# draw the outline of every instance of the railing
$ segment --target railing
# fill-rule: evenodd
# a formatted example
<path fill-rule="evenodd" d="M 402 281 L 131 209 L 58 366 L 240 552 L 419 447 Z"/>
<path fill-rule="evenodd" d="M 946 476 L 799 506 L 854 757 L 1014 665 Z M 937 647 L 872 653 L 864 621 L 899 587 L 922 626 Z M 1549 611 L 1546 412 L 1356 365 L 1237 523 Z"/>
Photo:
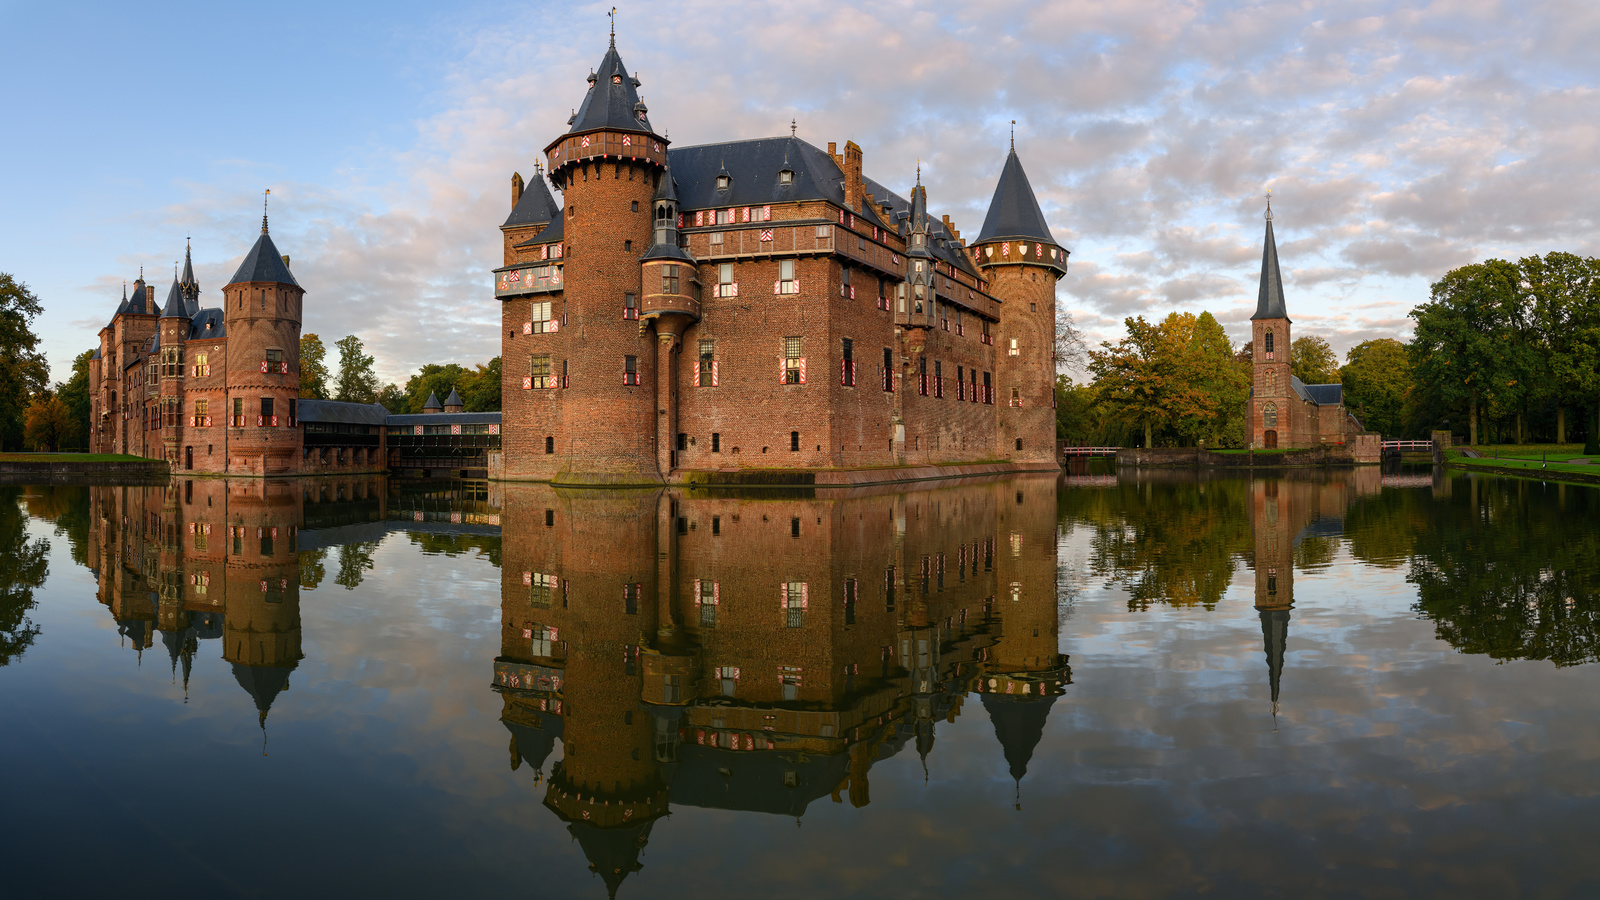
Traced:
<path fill-rule="evenodd" d="M 1385 451 L 1396 451 L 1400 452 L 1417 451 L 1431 451 L 1434 443 L 1430 440 L 1422 441 L 1390 441 L 1382 442 L 1381 449 Z"/>
<path fill-rule="evenodd" d="M 1114 447 L 1066 447 L 1062 449 L 1063 456 L 1069 457 L 1080 456 L 1115 456 L 1120 448 Z"/>

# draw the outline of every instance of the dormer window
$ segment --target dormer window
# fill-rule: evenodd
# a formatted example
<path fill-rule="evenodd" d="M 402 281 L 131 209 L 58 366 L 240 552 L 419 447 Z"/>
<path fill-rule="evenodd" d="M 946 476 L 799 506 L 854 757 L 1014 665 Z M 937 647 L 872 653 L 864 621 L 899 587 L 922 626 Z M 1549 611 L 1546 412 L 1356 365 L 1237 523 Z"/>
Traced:
<path fill-rule="evenodd" d="M 794 175 L 793 171 L 786 169 L 780 171 L 779 176 L 779 180 L 780 184 L 787 185 L 792 184 Z"/>
<path fill-rule="evenodd" d="M 727 175 L 719 175 L 716 180 L 717 190 L 727 190 L 731 185 L 731 178 Z"/>
<path fill-rule="evenodd" d="M 620 75 L 613 75 L 612 82 L 614 84 L 621 84 L 622 80 Z"/>

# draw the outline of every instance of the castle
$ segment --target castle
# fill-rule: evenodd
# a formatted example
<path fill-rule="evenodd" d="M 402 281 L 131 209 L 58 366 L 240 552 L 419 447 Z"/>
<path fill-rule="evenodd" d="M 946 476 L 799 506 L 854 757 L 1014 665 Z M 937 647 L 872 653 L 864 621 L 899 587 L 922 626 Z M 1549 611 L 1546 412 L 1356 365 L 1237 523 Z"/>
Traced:
<path fill-rule="evenodd" d="M 528 183 L 513 173 L 510 214 L 502 225 L 504 265 L 493 272 L 503 320 L 503 478 L 567 483 L 660 483 L 705 470 L 849 468 L 1001 462 L 1012 468 L 1054 468 L 1055 283 L 1066 271 L 1068 254 L 1051 235 L 1014 147 L 1005 161 L 986 219 L 970 247 L 949 220 L 932 218 L 920 177 L 907 200 L 864 175 L 862 150 L 852 142 L 824 150 L 791 135 L 669 149 L 617 52 L 614 36 L 566 132 L 545 146 L 545 170 Z M 544 178 L 564 195 L 558 208 Z"/>

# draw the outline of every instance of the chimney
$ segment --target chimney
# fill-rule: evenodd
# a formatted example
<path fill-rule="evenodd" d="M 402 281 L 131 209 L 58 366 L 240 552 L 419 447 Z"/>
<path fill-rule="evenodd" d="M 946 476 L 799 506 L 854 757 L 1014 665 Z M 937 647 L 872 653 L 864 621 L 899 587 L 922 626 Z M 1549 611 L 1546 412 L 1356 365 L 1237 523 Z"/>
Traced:
<path fill-rule="evenodd" d="M 155 289 L 154 285 L 146 285 L 146 309 L 147 313 L 153 314 L 156 307 L 154 299 Z"/>
<path fill-rule="evenodd" d="M 520 173 L 514 172 L 511 180 L 512 184 L 512 208 L 514 209 L 519 202 L 524 190 L 524 181 Z"/>
<path fill-rule="evenodd" d="M 863 156 L 861 148 L 852 141 L 846 141 L 844 159 L 846 203 L 853 210 L 860 210 L 862 199 L 865 193 L 862 176 Z"/>
<path fill-rule="evenodd" d="M 282 255 L 282 260 L 286 269 L 290 267 L 290 255 Z"/>

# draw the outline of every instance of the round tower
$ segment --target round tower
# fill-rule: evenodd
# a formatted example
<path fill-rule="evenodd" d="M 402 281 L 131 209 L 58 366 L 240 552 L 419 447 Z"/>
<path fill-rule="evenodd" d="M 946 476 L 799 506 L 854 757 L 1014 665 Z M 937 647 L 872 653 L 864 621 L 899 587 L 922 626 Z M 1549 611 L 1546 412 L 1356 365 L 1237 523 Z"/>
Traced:
<path fill-rule="evenodd" d="M 290 271 L 288 257 L 280 255 L 269 234 L 265 213 L 259 238 L 223 290 L 225 330 L 228 337 L 226 357 L 226 471 L 230 474 L 261 476 L 298 470 L 300 439 L 295 424 L 295 406 L 299 392 L 299 346 L 304 292 Z"/>
<path fill-rule="evenodd" d="M 657 418 L 666 414 L 657 404 L 658 361 L 646 320 L 640 318 L 639 305 L 644 292 L 641 257 L 652 243 L 653 202 L 667 158 L 667 140 L 654 132 L 637 91 L 640 81 L 628 74 L 616 50 L 614 38 L 597 70 L 590 74 L 588 94 L 570 121 L 569 131 L 546 147 L 549 179 L 564 196 L 562 231 L 565 258 L 577 264 L 566 266 L 562 300 L 550 315 L 559 324 L 554 334 L 544 334 L 532 356 L 544 358 L 528 365 L 535 379 L 544 370 L 560 389 L 548 392 L 536 390 L 527 415 L 506 423 L 513 446 L 525 446 L 550 458 L 536 476 L 605 483 L 659 482 L 664 477 L 657 463 Z M 515 431 L 532 429 L 519 441 Z"/>
<path fill-rule="evenodd" d="M 981 231 L 974 242 L 973 253 L 991 294 L 1001 301 L 995 383 L 984 389 L 997 408 L 997 453 L 1005 459 L 1056 464 L 1054 392 L 1055 376 L 1055 285 L 1067 270 L 1068 251 L 1055 242 L 1013 146 L 1006 160 Z"/>

